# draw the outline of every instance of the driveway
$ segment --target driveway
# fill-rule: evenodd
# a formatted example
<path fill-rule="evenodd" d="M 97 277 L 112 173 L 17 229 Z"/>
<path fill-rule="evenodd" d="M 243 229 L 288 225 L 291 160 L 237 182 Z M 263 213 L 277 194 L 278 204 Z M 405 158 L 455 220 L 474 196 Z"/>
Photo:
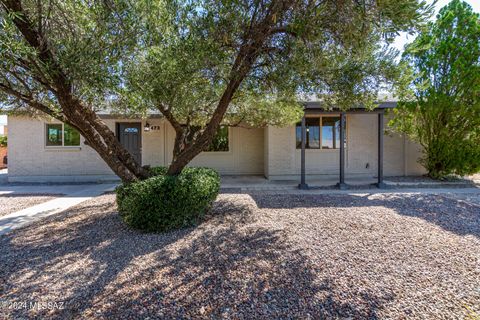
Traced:
<path fill-rule="evenodd" d="M 52 308 L 0 309 L 6 318 L 22 318 L 29 317 L 123 319 L 233 318 L 238 319 L 266 318 L 427 319 L 454 319 L 471 317 L 480 314 L 480 207 L 475 203 L 457 199 L 449 194 L 397 193 L 305 194 L 265 193 L 220 194 L 207 220 L 197 227 L 164 234 L 145 234 L 125 228 L 117 213 L 113 195 L 102 195 L 24 228 L 0 237 L 0 254 L 3 266 L 0 270 L 2 297 L 7 303 L 17 302 L 52 303 Z"/>

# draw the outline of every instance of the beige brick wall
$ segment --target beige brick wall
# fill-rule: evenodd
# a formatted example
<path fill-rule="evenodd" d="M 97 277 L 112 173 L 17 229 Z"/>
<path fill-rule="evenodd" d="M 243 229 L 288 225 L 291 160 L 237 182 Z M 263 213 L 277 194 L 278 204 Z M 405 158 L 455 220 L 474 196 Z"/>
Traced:
<path fill-rule="evenodd" d="M 375 176 L 377 172 L 377 165 L 378 119 L 376 114 L 349 114 L 347 120 L 346 174 L 353 176 Z M 265 130 L 268 141 L 267 156 L 269 160 L 266 164 L 265 175 L 271 179 L 281 179 L 292 178 L 300 175 L 301 153 L 295 146 L 295 127 L 279 128 L 270 127 Z M 401 135 L 384 135 L 384 176 L 419 175 L 425 173 L 424 169 L 416 162 L 421 155 L 421 150 L 418 146 Z M 312 149 L 306 151 L 306 172 L 310 175 L 339 175 L 339 150 L 332 150 Z M 385 126 L 389 120 L 385 119 Z"/>
<path fill-rule="evenodd" d="M 161 119 L 149 119 L 148 122 L 153 129 L 148 132 L 142 132 L 142 164 L 148 164 L 152 166 L 164 166 L 166 162 L 166 152 L 165 147 L 166 143 L 165 134 L 165 122 Z M 146 121 L 142 121 L 142 126 L 144 126 Z"/>
<path fill-rule="evenodd" d="M 82 137 L 80 147 L 68 148 L 59 148 L 45 147 L 45 120 L 22 117 L 9 117 L 9 177 L 11 181 L 17 181 L 94 180 L 115 178 L 112 172 L 92 148 L 85 145 Z M 272 179 L 299 177 L 300 171 L 300 151 L 295 148 L 295 127 L 279 128 L 269 127 L 264 129 L 229 128 L 230 150 L 226 152 L 203 152 L 192 161 L 191 166 L 208 166 L 216 169 L 223 174 L 263 174 Z M 347 134 L 346 167 L 347 175 L 364 175 L 375 176 L 377 168 L 377 118 L 374 114 L 347 115 Z M 415 175 L 424 174 L 424 169 L 416 162 L 422 150 L 415 144 L 401 136 L 385 136 L 384 161 L 385 175 Z M 150 126 L 156 129 L 149 132 L 142 132 L 142 163 L 154 166 L 167 165 L 171 162 L 174 138 L 174 129 L 162 119 L 148 119 Z M 337 175 L 339 168 L 339 150 L 307 150 L 307 173 L 313 175 Z M 116 122 L 135 122 L 134 120 L 104 119 L 108 126 L 114 131 Z"/>
<path fill-rule="evenodd" d="M 265 128 L 264 131 L 264 138 L 263 161 L 263 165 L 264 165 L 263 169 L 263 173 L 265 177 L 268 177 L 269 173 L 269 160 L 270 162 L 269 153 L 269 132 L 268 128 Z"/>
<path fill-rule="evenodd" d="M 419 164 L 418 160 L 422 155 L 422 147 L 418 144 L 407 139 L 404 140 L 405 146 L 405 171 L 407 175 L 422 175 L 426 173 L 425 168 Z"/>
<path fill-rule="evenodd" d="M 264 129 L 229 128 L 229 151 L 225 152 L 204 152 L 197 156 L 190 164 L 192 166 L 198 166 L 213 167 L 222 174 L 230 175 L 243 174 L 263 174 L 264 166 Z M 166 143 L 167 147 L 166 160 L 166 165 L 170 164 L 172 159 L 175 133 L 170 124 L 166 123 Z"/>

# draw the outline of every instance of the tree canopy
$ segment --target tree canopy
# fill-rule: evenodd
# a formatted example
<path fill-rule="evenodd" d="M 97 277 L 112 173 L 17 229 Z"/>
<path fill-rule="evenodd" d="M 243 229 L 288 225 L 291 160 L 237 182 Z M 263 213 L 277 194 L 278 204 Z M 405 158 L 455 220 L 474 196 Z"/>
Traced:
<path fill-rule="evenodd" d="M 301 110 L 299 102 L 313 96 L 337 107 L 348 108 L 357 104 L 373 105 L 379 91 L 391 84 L 397 74 L 394 51 L 387 46 L 400 30 L 413 31 L 425 14 L 417 1 L 405 1 L 401 4 L 390 1 L 361 2 L 347 1 L 206 1 L 198 1 L 138 4 L 141 18 L 137 27 L 141 34 L 137 53 L 126 65 L 128 87 L 140 103 L 134 104 L 130 101 L 127 106 L 131 110 L 134 105 L 139 108 L 168 109 L 180 123 L 193 123 L 204 127 L 208 123 L 231 79 L 242 76 L 243 80 L 233 94 L 230 105 L 226 112 L 226 122 L 230 124 L 244 123 L 257 126 L 269 124 L 284 125 L 298 120 Z M 235 63 L 246 63 L 244 56 L 249 48 L 253 59 L 245 70 L 235 69 Z"/>
<path fill-rule="evenodd" d="M 209 146 L 220 124 L 254 126 L 274 125 L 281 126 L 297 121 L 302 113 L 300 102 L 312 96 L 344 109 L 359 104 L 372 107 L 379 91 L 389 86 L 399 76 L 394 53 L 388 46 L 399 31 L 414 32 L 430 12 L 426 2 L 418 0 L 347 1 L 325 0 L 188 0 L 131 1 L 123 0 L 96 1 L 54 0 L 48 2 L 28 0 L 19 1 L 1 0 L 0 19 L 0 98 L 5 107 L 37 110 L 68 123 L 80 131 L 89 143 L 125 181 L 148 176 L 121 147 L 95 112 L 99 108 L 130 114 L 146 116 L 151 110 L 159 110 L 175 129 L 176 135 L 173 161 L 168 173 L 177 174 L 194 157 Z"/>
<path fill-rule="evenodd" d="M 474 13 L 468 4 L 459 0 L 454 0 L 440 10 L 435 22 L 429 23 L 426 29 L 418 35 L 414 42 L 407 46 L 402 61 L 405 67 L 404 79 L 407 85 L 398 87 L 403 101 L 397 111 L 398 115 L 393 123 L 397 129 L 408 134 L 422 145 L 425 153 L 421 161 L 432 177 L 439 177 L 453 173 L 463 175 L 480 171 L 480 19 L 478 13 Z"/>

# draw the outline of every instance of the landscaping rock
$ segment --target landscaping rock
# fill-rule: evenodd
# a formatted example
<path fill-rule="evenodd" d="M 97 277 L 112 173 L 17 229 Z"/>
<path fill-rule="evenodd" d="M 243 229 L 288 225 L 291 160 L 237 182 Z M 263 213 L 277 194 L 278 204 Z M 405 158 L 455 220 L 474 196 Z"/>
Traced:
<path fill-rule="evenodd" d="M 162 319 L 278 319 L 315 319 L 322 318 L 363 319 L 367 318 L 412 319 L 453 319 L 464 318 L 480 314 L 480 207 L 474 203 L 438 195 L 418 194 L 298 195 L 255 193 L 251 194 L 221 194 L 206 219 L 199 227 L 163 234 L 145 234 L 128 229 L 117 215 L 114 195 L 105 195 L 84 203 L 61 214 L 44 219 L 39 223 L 0 237 L 0 254 L 2 261 L 0 272 L 0 297 L 7 303 L 28 301 L 64 302 L 62 309 L 0 309 L 0 318 L 37 318 Z"/>

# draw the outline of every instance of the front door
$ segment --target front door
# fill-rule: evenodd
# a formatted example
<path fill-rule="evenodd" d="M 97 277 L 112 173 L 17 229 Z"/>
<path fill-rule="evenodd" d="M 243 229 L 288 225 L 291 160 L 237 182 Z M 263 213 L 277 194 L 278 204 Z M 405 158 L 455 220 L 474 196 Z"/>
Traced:
<path fill-rule="evenodd" d="M 130 153 L 139 164 L 141 164 L 141 127 L 142 129 L 141 123 L 117 123 L 117 136 L 119 141 Z"/>

